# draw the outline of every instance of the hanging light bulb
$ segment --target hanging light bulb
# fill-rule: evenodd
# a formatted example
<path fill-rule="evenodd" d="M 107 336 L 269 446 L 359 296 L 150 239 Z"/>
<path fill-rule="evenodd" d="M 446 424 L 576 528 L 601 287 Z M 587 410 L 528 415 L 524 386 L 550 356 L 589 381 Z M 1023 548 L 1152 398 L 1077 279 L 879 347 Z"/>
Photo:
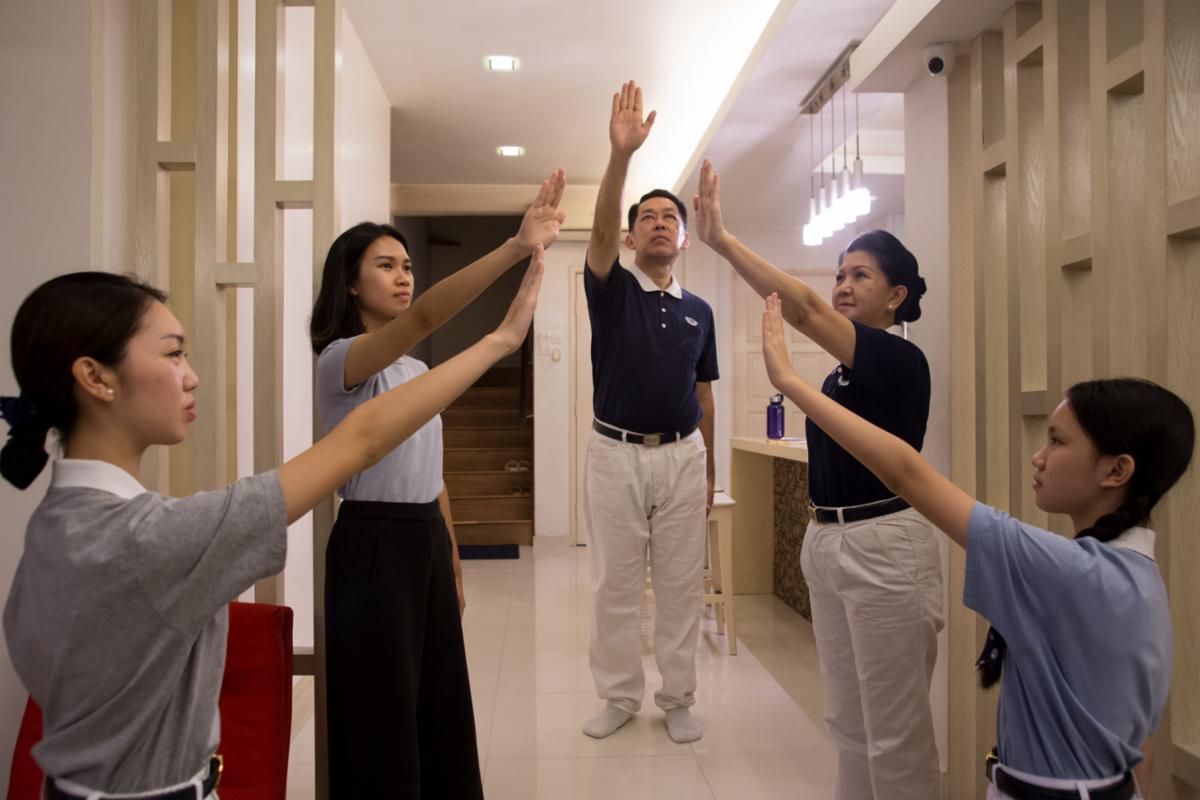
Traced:
<path fill-rule="evenodd" d="M 856 218 L 860 218 L 870 213 L 872 199 L 868 189 L 863 184 L 863 168 L 860 153 L 859 128 L 860 124 L 859 117 L 859 99 L 856 93 L 856 156 L 851 184 L 850 201 L 850 207 Z"/>
<path fill-rule="evenodd" d="M 852 190 L 850 174 L 848 168 L 848 143 L 847 108 L 846 95 L 847 89 L 844 83 L 842 90 L 843 120 L 843 167 L 838 179 L 838 209 L 844 222 L 849 224 L 855 221 L 857 216 L 854 210 L 854 201 L 851 195 Z"/>
<path fill-rule="evenodd" d="M 842 230 L 847 223 L 842 206 L 842 196 L 838 194 L 835 174 L 836 152 L 836 133 L 835 128 L 836 116 L 832 107 L 833 98 L 831 95 L 830 100 L 831 143 L 830 168 L 829 203 L 829 227 L 832 233 Z"/>

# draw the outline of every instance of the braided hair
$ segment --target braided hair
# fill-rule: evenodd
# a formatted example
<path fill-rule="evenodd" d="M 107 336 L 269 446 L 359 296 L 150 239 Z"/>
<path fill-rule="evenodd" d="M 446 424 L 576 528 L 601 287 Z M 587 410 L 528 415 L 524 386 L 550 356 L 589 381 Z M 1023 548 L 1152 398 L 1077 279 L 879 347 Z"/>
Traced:
<path fill-rule="evenodd" d="M 1186 403 L 1175 394 L 1150 381 L 1132 377 L 1080 382 L 1066 391 L 1066 398 L 1076 418 L 1100 455 L 1111 456 L 1129 454 L 1135 465 L 1123 502 L 1112 512 L 1101 517 L 1091 526 L 1077 533 L 1076 539 L 1093 538 L 1107 543 L 1131 528 L 1148 523 L 1151 512 L 1159 501 L 1186 471 L 1192 456 L 1195 437 L 1194 420 Z M 990 627 L 984 650 L 977 662 L 981 684 L 985 689 L 995 684 L 1001 676 L 1006 646 L 1002 636 Z"/>

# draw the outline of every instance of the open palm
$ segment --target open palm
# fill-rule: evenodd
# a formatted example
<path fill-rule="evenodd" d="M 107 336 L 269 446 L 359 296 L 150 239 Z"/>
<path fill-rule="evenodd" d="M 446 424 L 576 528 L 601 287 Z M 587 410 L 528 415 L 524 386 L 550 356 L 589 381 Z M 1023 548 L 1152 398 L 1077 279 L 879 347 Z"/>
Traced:
<path fill-rule="evenodd" d="M 694 229 L 701 241 L 710 246 L 715 246 L 726 233 L 720 208 L 719 175 L 714 171 L 711 161 L 706 159 L 703 164 L 699 182 L 699 193 L 692 199 L 695 212 Z"/>
<path fill-rule="evenodd" d="M 538 243 L 547 248 L 556 240 L 561 226 L 565 219 L 565 212 L 559 209 L 565 189 L 566 181 L 564 170 L 560 168 L 551 174 L 542 184 L 538 194 L 525 214 L 516 237 L 517 245 L 531 252 Z"/>
<path fill-rule="evenodd" d="M 656 117 L 656 112 L 652 111 L 643 119 L 643 108 L 642 91 L 633 80 L 623 85 L 621 91 L 613 96 L 612 111 L 609 130 L 612 147 L 617 152 L 628 156 L 638 149 L 647 137 Z"/>
<path fill-rule="evenodd" d="M 540 243 L 535 246 L 531 262 L 505 317 L 496 330 L 494 335 L 503 343 L 508 352 L 513 352 L 520 347 L 526 336 L 533 318 L 544 271 L 544 249 Z"/>
<path fill-rule="evenodd" d="M 794 373 L 784 336 L 781 308 L 781 302 L 777 294 L 773 293 L 767 297 L 762 320 L 762 350 L 769 381 L 777 388 Z"/>

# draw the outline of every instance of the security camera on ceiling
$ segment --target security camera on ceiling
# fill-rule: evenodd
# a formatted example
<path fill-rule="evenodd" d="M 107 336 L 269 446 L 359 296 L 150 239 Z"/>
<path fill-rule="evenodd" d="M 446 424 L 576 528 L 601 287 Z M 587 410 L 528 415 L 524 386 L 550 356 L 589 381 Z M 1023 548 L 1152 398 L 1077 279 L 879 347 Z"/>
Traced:
<path fill-rule="evenodd" d="M 951 72 L 954 66 L 956 57 L 956 50 L 955 45 L 948 43 L 940 43 L 926 46 L 923 50 L 924 65 L 930 75 L 935 76 L 944 76 Z"/>

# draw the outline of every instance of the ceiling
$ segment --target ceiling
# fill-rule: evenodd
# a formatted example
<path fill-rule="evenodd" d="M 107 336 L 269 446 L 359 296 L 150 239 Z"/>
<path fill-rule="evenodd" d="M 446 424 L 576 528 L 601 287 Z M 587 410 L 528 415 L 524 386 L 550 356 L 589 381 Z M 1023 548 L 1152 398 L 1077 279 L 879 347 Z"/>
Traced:
<path fill-rule="evenodd" d="M 807 176 L 808 150 L 805 121 L 797 120 L 797 104 L 851 39 L 862 39 L 889 7 L 893 0 L 736 0 L 663 0 L 651 4 L 620 0 L 597 3 L 536 0 L 478 3 L 378 0 L 344 0 L 344 6 L 393 106 L 392 181 L 399 184 L 528 184 L 538 182 L 553 168 L 564 166 L 572 184 L 598 184 L 608 156 L 607 127 L 611 95 L 630 77 L 645 87 L 646 108 L 659 111 L 654 130 L 632 165 L 628 187 L 681 186 L 702 154 L 712 154 L 726 173 L 743 169 L 747 179 L 759 184 L 783 166 Z M 516 55 L 522 61 L 516 74 L 487 73 L 481 65 L 486 54 Z M 527 150 L 523 158 L 503 159 L 494 153 L 499 144 L 519 144 Z M 863 103 L 864 115 L 878 111 L 871 103 Z"/>
<path fill-rule="evenodd" d="M 345 0 L 344 5 L 393 106 L 392 178 L 394 183 L 525 184 L 540 182 L 553 168 L 564 166 L 572 183 L 598 184 L 608 155 L 607 126 L 611 97 L 624 80 L 635 79 L 645 87 L 646 107 L 660 112 L 653 134 L 635 162 L 630 181 L 674 185 L 776 11 L 780 20 L 796 0 L 665 0 L 655 3 L 615 0 L 600 2 L 553 2 L 549 0 L 509 0 L 505 2 L 396 2 L 392 0 Z M 516 74 L 487 73 L 481 64 L 488 54 L 516 55 L 522 66 Z M 523 158 L 501 159 L 494 151 L 501 144 L 520 144 L 527 152 Z"/>

